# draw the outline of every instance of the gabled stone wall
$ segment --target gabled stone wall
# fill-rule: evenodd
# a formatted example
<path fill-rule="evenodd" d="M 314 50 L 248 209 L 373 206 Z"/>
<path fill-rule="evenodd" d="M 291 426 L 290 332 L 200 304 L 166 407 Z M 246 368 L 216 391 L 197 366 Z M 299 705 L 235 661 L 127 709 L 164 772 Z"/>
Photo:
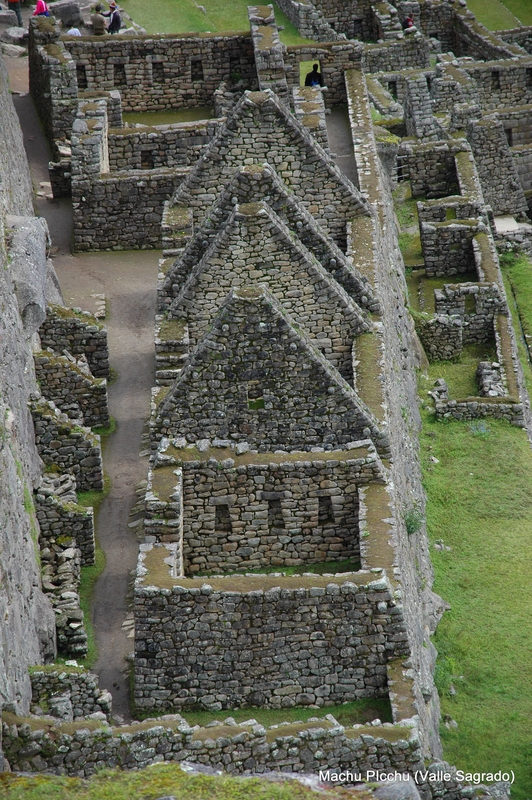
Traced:
<path fill-rule="evenodd" d="M 52 402 L 39 398 L 32 401 L 31 409 L 35 430 L 35 440 L 38 452 L 45 465 L 57 468 L 60 473 L 69 472 L 76 477 L 77 490 L 82 491 L 101 491 L 103 487 L 103 473 L 101 457 L 100 438 L 87 428 L 76 425 L 64 414 L 60 413 Z"/>
<path fill-rule="evenodd" d="M 46 318 L 40 328 L 39 333 L 42 347 L 52 349 L 55 353 L 60 354 L 65 350 L 74 356 L 86 356 L 92 374 L 96 377 L 109 377 L 109 355 L 106 329 L 92 314 L 79 310 L 70 309 L 59 305 L 52 305 L 47 308 Z"/>
<path fill-rule="evenodd" d="M 93 378 L 85 361 L 85 369 L 82 362 L 78 363 L 71 357 L 58 355 L 45 351 L 34 353 L 36 376 L 43 394 L 48 400 L 52 400 L 60 410 L 67 414 L 71 419 L 79 421 L 88 427 L 101 426 L 106 428 L 109 424 L 109 416 L 106 378 Z"/>

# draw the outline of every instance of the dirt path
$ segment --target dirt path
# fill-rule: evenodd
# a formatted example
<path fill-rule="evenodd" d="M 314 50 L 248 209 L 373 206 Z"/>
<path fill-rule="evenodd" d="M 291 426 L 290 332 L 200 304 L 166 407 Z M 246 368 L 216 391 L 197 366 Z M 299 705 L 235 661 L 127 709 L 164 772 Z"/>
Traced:
<path fill-rule="evenodd" d="M 137 539 L 134 530 L 128 528 L 130 510 L 136 502 L 135 485 L 146 477 L 147 461 L 138 457 L 143 426 L 149 414 L 151 387 L 154 383 L 154 346 L 153 342 L 158 252 L 149 251 L 72 255 L 70 251 L 72 232 L 72 211 L 70 200 L 52 201 L 36 197 L 36 210 L 47 220 L 55 252 L 54 263 L 66 304 L 94 312 L 96 306 L 95 295 L 104 294 L 107 301 L 108 316 L 107 323 L 111 366 L 118 378 L 109 385 L 110 412 L 117 422 L 117 430 L 109 439 L 104 450 L 104 468 L 111 481 L 111 490 L 101 506 L 96 522 L 97 537 L 106 557 L 106 567 L 95 587 L 93 617 L 99 657 L 95 667 L 101 686 L 112 692 L 114 712 L 129 720 L 128 680 L 124 674 L 126 654 L 133 649 L 133 639 L 128 639 L 121 626 L 128 611 L 126 598 L 131 571 L 136 565 Z M 49 179 L 47 165 L 50 153 L 29 95 L 13 97 L 21 124 L 35 188 Z M 27 59 L 7 59 L 12 91 L 28 92 Z"/>

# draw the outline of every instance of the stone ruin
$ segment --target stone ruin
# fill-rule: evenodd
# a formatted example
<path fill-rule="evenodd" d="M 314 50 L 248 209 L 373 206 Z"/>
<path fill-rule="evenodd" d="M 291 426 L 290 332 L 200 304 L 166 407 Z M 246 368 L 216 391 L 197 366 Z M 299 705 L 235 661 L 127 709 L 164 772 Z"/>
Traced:
<path fill-rule="evenodd" d="M 105 728 L 106 746 L 98 764 L 147 764 L 159 759 L 196 759 L 234 772 L 380 766 L 414 772 L 425 762 L 440 759 L 438 696 L 432 679 L 435 652 L 430 640 L 445 604 L 431 592 L 432 574 L 424 529 L 406 525 L 412 509 L 422 518 L 424 502 L 414 436 L 419 425 L 414 369 L 424 361 L 457 359 L 470 344 L 490 346 L 494 356 L 477 367 L 478 395 L 452 399 L 442 380 L 433 392 L 436 416 L 463 419 L 491 416 L 526 426 L 528 407 L 495 246 L 532 249 L 531 190 L 532 28 L 488 33 L 462 3 L 452 0 L 302 3 L 280 0 L 279 7 L 311 42 L 293 47 L 281 44 L 272 6 L 249 7 L 250 32 L 117 37 L 64 37 L 54 18 L 32 20 L 29 39 L 31 92 L 54 153 L 49 172 L 55 197 L 73 196 L 75 249 L 163 248 L 157 289 L 156 374 L 150 423 L 151 457 L 135 592 L 134 698 L 139 711 L 170 714 L 154 733 L 120 734 L 120 728 Z M 30 400 L 39 455 L 59 473 L 41 484 L 36 497 L 46 579 L 42 582 L 62 620 L 75 618 L 62 603 L 62 581 L 74 595 L 79 566 L 94 557 L 88 515 L 60 500 L 64 488 L 99 488 L 102 478 L 98 440 L 86 426 L 106 425 L 105 383 L 108 367 L 104 331 L 96 321 L 52 303 L 38 324 L 41 350 L 34 357 L 42 394 Z M 346 729 L 336 723 L 299 725 L 287 737 L 230 721 L 202 736 L 174 713 L 197 707 L 217 712 L 240 707 L 321 707 L 371 697 L 390 699 L 394 724 Z M 417 204 L 420 244 L 419 279 L 441 279 L 441 285 L 409 315 L 403 262 L 398 248 L 391 190 L 407 180 Z M 97 737 L 63 734 L 64 752 L 52 751 L 45 733 L 32 759 L 16 756 L 26 731 L 12 718 L 4 731 L 4 749 L 14 769 L 64 768 L 69 774 L 90 775 L 85 759 L 97 745 Z M 33 678 L 34 700 L 62 691 L 72 717 L 110 712 L 107 701 L 69 677 L 58 690 L 37 673 Z M 352 182 L 339 170 L 326 133 L 328 111 L 347 104 L 356 171 Z M 123 112 L 208 107 L 212 110 L 202 121 L 153 126 L 123 124 Z M 441 785 L 418 784 L 422 799 L 469 797 L 470 788 L 453 780 Z M 300 64 L 319 61 L 328 91 L 300 87 Z M 64 648 L 83 647 L 83 631 L 67 639 L 57 627 Z M 76 533 L 61 551 L 57 534 L 61 526 Z M 416 26 L 404 33 L 400 21 L 408 12 Z M 324 564 L 324 576 L 306 571 Z"/>

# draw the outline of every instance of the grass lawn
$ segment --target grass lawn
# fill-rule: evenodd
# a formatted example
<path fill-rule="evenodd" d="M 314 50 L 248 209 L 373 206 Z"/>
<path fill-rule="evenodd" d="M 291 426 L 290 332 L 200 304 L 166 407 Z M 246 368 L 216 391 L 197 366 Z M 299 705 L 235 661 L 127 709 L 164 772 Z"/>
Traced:
<path fill-rule="evenodd" d="M 515 770 L 516 780 L 511 797 L 528 800 L 532 783 L 531 765 L 532 671 L 532 593 L 529 588 L 532 565 L 532 451 L 525 432 L 500 421 L 472 422 L 437 422 L 425 412 L 421 444 L 425 489 L 428 495 L 427 522 L 431 542 L 442 539 L 451 551 L 430 551 L 435 571 L 435 589 L 452 607 L 443 617 L 434 640 L 439 653 L 436 676 L 443 712 L 459 723 L 456 729 L 441 729 L 445 760 L 469 771 Z M 422 380 L 422 395 L 441 372 L 438 365 L 430 366 L 430 381 Z M 432 455 L 440 461 L 436 465 L 429 460 Z"/>
<path fill-rule="evenodd" d="M 121 0 L 121 6 L 137 23 L 145 28 L 148 33 L 173 33 L 233 31 L 249 31 L 249 23 L 247 13 L 248 0 L 239 0 L 228 5 L 222 0 L 205 0 L 199 5 L 204 7 L 206 14 L 196 6 L 193 0 L 157 0 L 157 3 L 147 3 L 143 0 Z M 281 40 L 287 45 L 308 43 L 308 40 L 300 36 L 297 30 L 283 13 L 274 3 L 275 14 L 277 23 L 286 29 L 280 32 Z"/>
<path fill-rule="evenodd" d="M 532 3 L 528 0 L 503 0 L 504 5 L 518 18 L 522 25 L 528 26 L 532 24 Z"/>
<path fill-rule="evenodd" d="M 511 0 L 505 0 L 504 4 L 499 0 L 467 0 L 468 9 L 474 13 L 478 20 L 490 30 L 499 30 L 519 27 L 520 18 L 515 16 L 516 10 L 512 6 Z M 530 0 L 516 0 L 515 4 L 524 6 L 528 4 Z"/>

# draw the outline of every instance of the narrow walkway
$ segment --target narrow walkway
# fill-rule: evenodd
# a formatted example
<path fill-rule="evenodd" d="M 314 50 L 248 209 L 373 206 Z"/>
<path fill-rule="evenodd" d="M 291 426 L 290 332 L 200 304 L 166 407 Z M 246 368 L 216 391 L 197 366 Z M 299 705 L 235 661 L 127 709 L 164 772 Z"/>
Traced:
<path fill-rule="evenodd" d="M 114 712 L 128 720 L 130 715 L 127 678 L 124 658 L 133 648 L 133 640 L 126 637 L 121 627 L 128 611 L 126 598 L 131 570 L 136 566 L 137 540 L 134 530 L 128 529 L 129 513 L 136 501 L 135 485 L 146 477 L 147 461 L 139 458 L 141 434 L 150 409 L 150 389 L 154 382 L 154 342 L 155 291 L 159 253 L 152 251 L 96 253 L 73 256 L 70 251 L 72 232 L 72 213 L 70 200 L 51 201 L 37 196 L 35 204 L 37 212 L 46 218 L 51 233 L 55 267 L 66 304 L 94 312 L 96 294 L 105 294 L 107 301 L 108 316 L 107 323 L 111 366 L 118 378 L 109 385 L 110 412 L 117 422 L 117 431 L 109 439 L 104 450 L 104 468 L 111 481 L 111 491 L 101 506 L 96 522 L 97 537 L 106 557 L 106 567 L 95 587 L 93 620 L 99 656 L 95 669 L 99 676 L 101 686 L 112 692 Z M 49 180 L 47 165 L 50 154 L 30 97 L 25 94 L 13 97 L 24 135 L 24 140 L 36 191 L 41 183 Z M 27 59 L 7 59 L 12 91 L 28 92 Z"/>
<path fill-rule="evenodd" d="M 349 117 L 347 107 L 332 108 L 331 114 L 327 114 L 325 118 L 326 120 L 330 151 L 338 167 L 352 182 L 356 186 L 358 186 L 358 182 Z"/>

